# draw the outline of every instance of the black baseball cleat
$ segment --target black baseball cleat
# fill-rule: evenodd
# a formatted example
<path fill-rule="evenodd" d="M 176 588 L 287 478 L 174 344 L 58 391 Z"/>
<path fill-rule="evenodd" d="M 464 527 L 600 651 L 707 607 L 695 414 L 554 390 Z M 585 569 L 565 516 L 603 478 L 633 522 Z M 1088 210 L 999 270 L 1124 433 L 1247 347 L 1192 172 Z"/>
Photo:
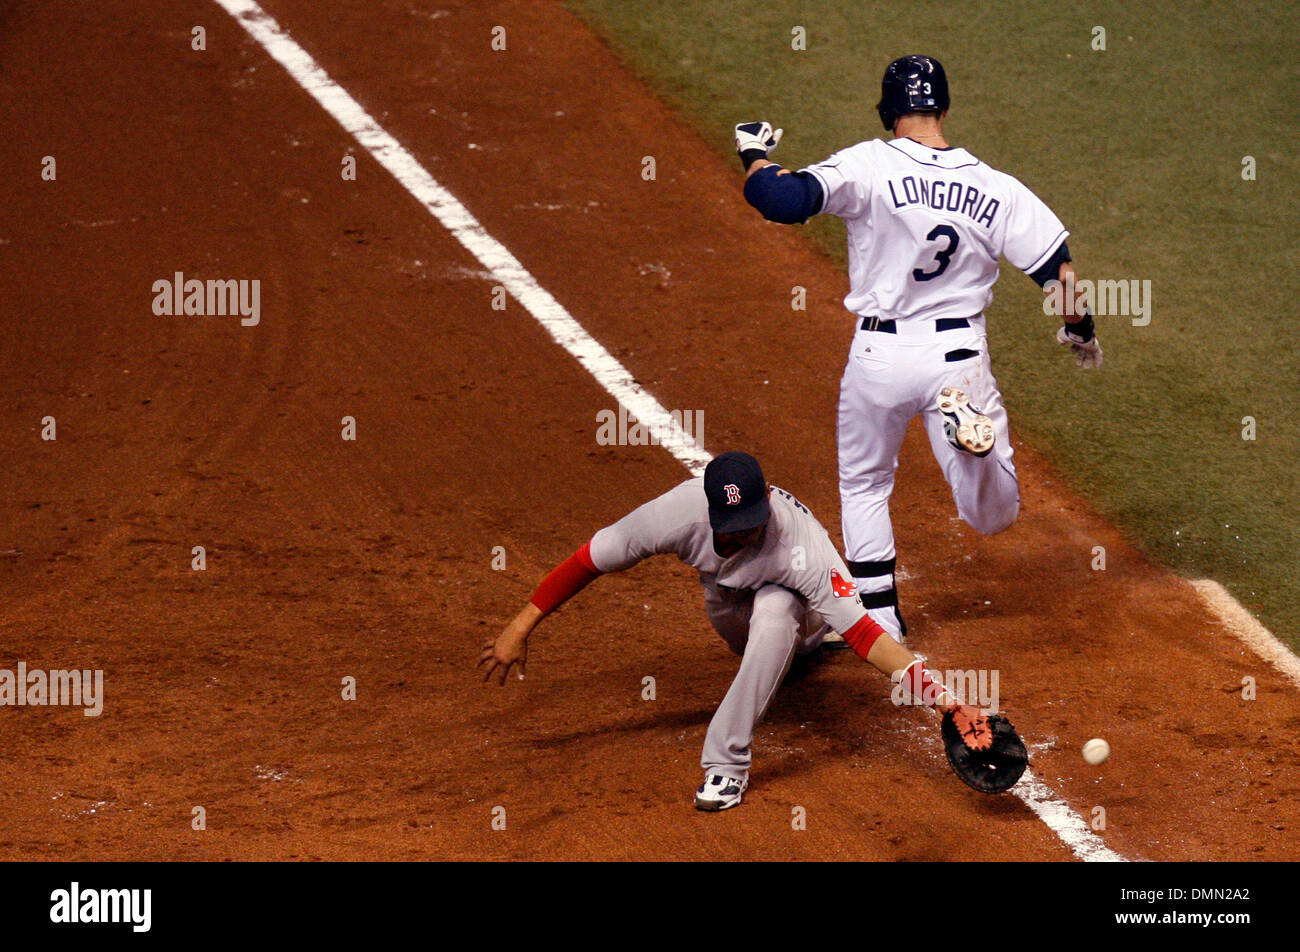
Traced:
<path fill-rule="evenodd" d="M 987 456 L 993 448 L 995 441 L 995 432 L 990 419 L 971 404 L 969 398 L 964 391 L 948 387 L 941 390 L 937 402 L 937 408 L 944 417 L 944 432 L 948 441 L 958 450 L 979 457 Z"/>

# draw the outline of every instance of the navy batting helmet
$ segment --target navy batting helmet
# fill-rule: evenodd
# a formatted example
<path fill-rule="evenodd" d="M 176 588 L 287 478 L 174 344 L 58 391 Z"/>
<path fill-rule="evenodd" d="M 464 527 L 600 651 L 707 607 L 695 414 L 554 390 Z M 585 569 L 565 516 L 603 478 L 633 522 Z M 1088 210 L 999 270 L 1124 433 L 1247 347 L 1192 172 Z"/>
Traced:
<path fill-rule="evenodd" d="M 886 69 L 882 82 L 882 96 L 877 108 L 885 128 L 892 131 L 898 118 L 908 112 L 929 111 L 941 112 L 948 109 L 950 104 L 947 80 L 942 65 L 931 57 L 920 55 L 909 55 L 893 61 Z"/>

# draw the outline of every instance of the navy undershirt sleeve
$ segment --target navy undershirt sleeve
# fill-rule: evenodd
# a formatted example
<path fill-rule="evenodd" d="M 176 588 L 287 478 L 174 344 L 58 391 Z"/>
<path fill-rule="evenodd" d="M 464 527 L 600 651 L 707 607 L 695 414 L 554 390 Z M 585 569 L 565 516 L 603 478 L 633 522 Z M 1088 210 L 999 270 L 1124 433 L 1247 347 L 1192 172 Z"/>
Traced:
<path fill-rule="evenodd" d="M 1061 264 L 1072 260 L 1066 241 L 1062 241 L 1060 245 L 1046 261 L 1037 269 L 1030 273 L 1030 277 L 1042 288 L 1048 280 L 1059 280 L 1059 271 Z"/>
<path fill-rule="evenodd" d="M 745 184 L 744 193 L 746 200 L 768 220 L 788 224 L 802 223 L 821 210 L 824 198 L 821 186 L 813 175 L 802 171 L 780 176 L 781 166 L 769 165 L 750 175 Z"/>

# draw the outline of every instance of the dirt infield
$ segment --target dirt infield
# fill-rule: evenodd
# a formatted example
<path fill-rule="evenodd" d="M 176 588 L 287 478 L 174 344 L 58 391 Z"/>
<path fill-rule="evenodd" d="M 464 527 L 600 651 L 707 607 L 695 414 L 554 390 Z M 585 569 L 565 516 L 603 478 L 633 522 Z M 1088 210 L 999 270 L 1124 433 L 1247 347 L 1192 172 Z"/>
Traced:
<path fill-rule="evenodd" d="M 66 9 L 15 3 L 4 26 L 4 268 L 0 494 L 0 667 L 103 669 L 104 714 L 36 707 L 0 709 L 0 859 L 1072 859 L 1071 851 L 1017 799 L 976 795 L 952 777 L 926 713 L 893 707 L 884 679 L 848 653 L 829 657 L 787 684 L 760 730 L 745 806 L 718 816 L 690 809 L 703 731 L 736 663 L 707 625 L 691 571 L 665 559 L 596 583 L 538 631 L 526 682 L 487 688 L 473 673 L 478 649 L 522 604 L 543 573 L 598 528 L 687 475 L 661 447 L 597 445 L 596 414 L 615 403 L 514 301 L 492 310 L 492 282 L 466 252 L 213 3 L 142 0 L 125 10 L 82 3 L 78 30 L 65 29 Z M 273 0 L 263 5 L 668 408 L 703 411 L 705 447 L 754 451 L 774 482 L 799 494 L 838 537 L 833 420 L 838 378 L 852 328 L 840 304 L 846 280 L 790 230 L 764 224 L 739 198 L 739 176 L 656 100 L 559 4 Z M 1086 818 L 1105 807 L 1105 844 L 1131 859 L 1286 859 L 1300 851 L 1296 691 L 1206 617 L 1190 587 L 1149 563 L 1056 483 L 1046 462 L 1018 445 L 1024 512 L 1012 531 L 985 539 L 961 524 L 919 430 L 907 442 L 893 506 L 914 646 L 941 668 L 998 668 L 1004 707 L 1033 750 L 1035 772 Z M 180 271 L 187 277 L 261 280 L 262 320 L 153 314 L 151 285 Z M 1106 736 L 1116 753 L 1102 769 L 1084 766 L 1077 749 L 1091 736 Z M 808 312 L 790 311 L 791 285 L 808 287 Z M 507 51 L 490 49 L 492 26 L 507 26 Z M 57 181 L 40 180 L 44 155 L 57 158 Z M 206 547 L 207 571 L 191 570 L 192 547 Z M 347 153 L 357 155 L 357 181 L 339 175 Z M 206 27 L 207 50 L 190 49 L 193 26 Z M 656 156 L 657 181 L 641 179 L 644 155 Z M 355 417 L 357 440 L 340 439 L 342 417 Z M 791 830 L 792 807 L 806 809 L 807 830 Z M 507 829 L 492 830 L 492 807 L 506 807 Z M 43 417 L 57 419 L 57 440 L 41 439 Z M 644 676 L 656 678 L 657 700 L 641 700 Z M 340 698 L 343 678 L 356 678 L 357 700 Z M 1257 679 L 1257 700 L 1242 699 L 1244 676 Z M 1091 570 L 1096 545 L 1106 548 L 1106 571 Z M 492 570 L 493 547 L 505 547 L 506 570 Z M 1031 294 L 1010 274 L 1002 294 Z"/>

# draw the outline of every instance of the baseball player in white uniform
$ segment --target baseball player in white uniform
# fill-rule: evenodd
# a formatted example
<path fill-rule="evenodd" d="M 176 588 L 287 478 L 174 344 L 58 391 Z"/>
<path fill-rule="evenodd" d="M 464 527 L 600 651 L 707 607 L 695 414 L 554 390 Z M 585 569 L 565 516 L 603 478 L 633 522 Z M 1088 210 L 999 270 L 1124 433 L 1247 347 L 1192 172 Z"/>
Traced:
<path fill-rule="evenodd" d="M 524 678 L 528 637 L 540 620 L 601 574 L 624 570 L 655 554 L 673 554 L 698 571 L 708 617 L 715 630 L 741 659 L 738 672 L 707 729 L 701 762 L 706 775 L 695 796 L 695 807 L 711 812 L 739 805 L 748 786 L 753 733 L 796 655 L 816 650 L 827 631 L 839 632 L 850 647 L 924 705 L 955 713 L 975 747 L 988 730 L 988 721 L 977 709 L 961 705 L 915 655 L 887 636 L 866 612 L 848 570 L 822 525 L 792 494 L 767 484 L 757 460 L 747 454 L 729 451 L 711 461 L 702 477 L 689 479 L 598 532 L 543 580 L 525 607 L 494 640 L 485 643 L 478 663 L 487 669 L 484 678 L 504 684 L 512 667 Z"/>
<path fill-rule="evenodd" d="M 1024 184 L 945 141 L 942 124 L 950 102 L 942 65 L 928 56 L 908 56 L 891 63 L 885 73 L 878 112 L 894 139 L 861 141 L 806 169 L 793 173 L 766 159 L 783 134 L 764 121 L 737 125 L 735 143 L 747 170 L 745 196 L 768 220 L 797 224 L 816 214 L 833 214 L 845 220 L 848 240 L 850 290 L 844 302 L 858 324 L 842 379 L 838 416 L 839 480 L 847 560 L 870 615 L 898 641 L 906 636 L 894 577 L 896 553 L 888 507 L 901 443 L 910 420 L 921 413 L 933 452 L 951 488 L 960 518 L 984 534 L 1009 528 L 1019 513 L 1019 491 L 1006 414 L 990 364 L 984 318 L 1002 255 L 1051 293 L 1050 281 L 1074 280 L 1064 225 Z M 1100 367 L 1102 354 L 1084 298 L 1065 299 L 1058 339 L 1071 348 L 1081 367 Z"/>

